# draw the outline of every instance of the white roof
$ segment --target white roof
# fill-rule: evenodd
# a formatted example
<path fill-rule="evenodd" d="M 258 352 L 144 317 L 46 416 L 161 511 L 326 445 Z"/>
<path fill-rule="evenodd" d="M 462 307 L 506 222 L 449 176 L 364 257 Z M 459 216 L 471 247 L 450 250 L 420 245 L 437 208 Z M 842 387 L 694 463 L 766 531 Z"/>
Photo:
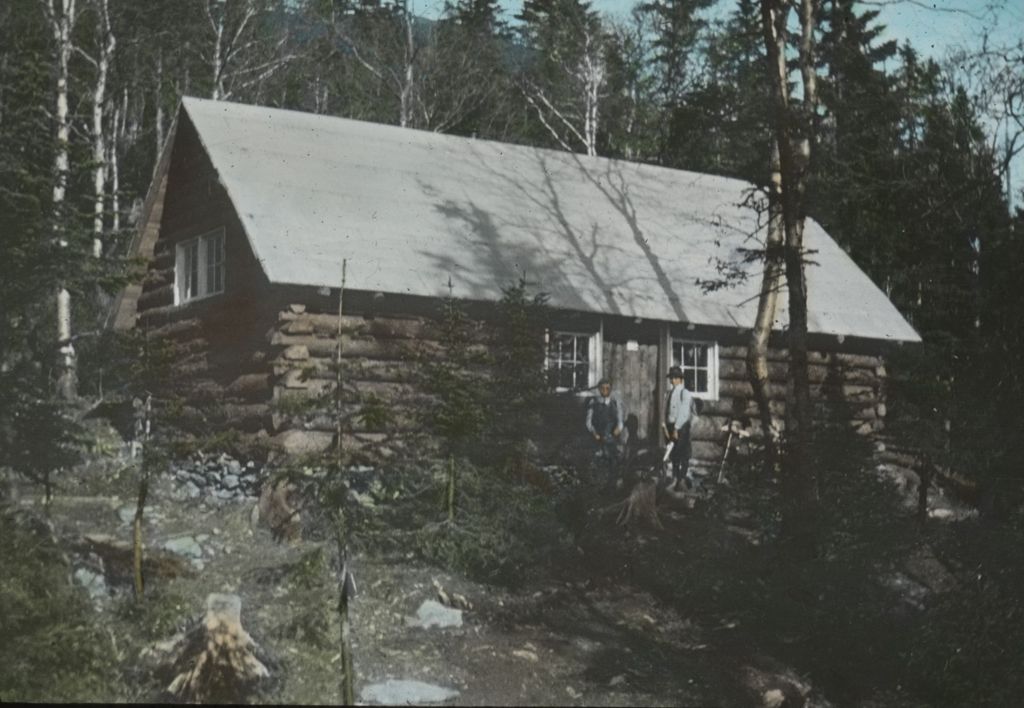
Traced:
<path fill-rule="evenodd" d="M 233 203 L 253 249 L 271 283 L 339 287 L 342 259 L 347 259 L 348 288 L 425 296 L 447 296 L 450 277 L 456 297 L 493 301 L 523 273 L 534 287 L 549 294 L 553 307 L 658 320 L 747 328 L 753 325 L 760 282 L 760 263 L 742 265 L 742 250 L 759 246 L 756 212 L 742 204 L 751 186 L 741 181 L 621 161 L 438 134 L 333 117 L 187 97 L 182 102 Z M 817 224 L 808 220 L 804 239 L 816 265 L 807 266 L 810 332 L 917 342 L 919 337 L 888 299 Z M 717 277 L 716 264 L 730 262 L 751 275 L 745 282 L 707 294 L 696 283 Z M 782 295 L 778 328 L 785 325 L 786 302 Z"/>

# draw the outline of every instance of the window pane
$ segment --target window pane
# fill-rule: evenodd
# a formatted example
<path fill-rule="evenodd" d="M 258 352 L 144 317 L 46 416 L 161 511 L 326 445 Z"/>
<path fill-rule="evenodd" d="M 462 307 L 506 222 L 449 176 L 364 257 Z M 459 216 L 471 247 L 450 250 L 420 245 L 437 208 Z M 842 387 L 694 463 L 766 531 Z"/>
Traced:
<path fill-rule="evenodd" d="M 575 344 L 574 338 L 569 335 L 560 335 L 561 344 L 560 345 L 560 358 L 563 362 L 572 360 L 574 352 Z"/>
<path fill-rule="evenodd" d="M 584 389 L 588 387 L 589 379 L 589 364 L 577 364 L 575 368 L 575 377 L 574 388 L 579 389 Z"/>
<path fill-rule="evenodd" d="M 694 392 L 694 373 L 695 373 L 692 369 L 684 370 L 684 384 L 687 389 Z"/>
<path fill-rule="evenodd" d="M 708 347 L 701 345 L 695 345 L 696 361 L 697 366 L 707 367 L 708 363 Z"/>
<path fill-rule="evenodd" d="M 589 363 L 589 338 L 585 336 L 580 336 L 575 338 L 576 342 L 576 355 L 575 360 L 584 363 Z"/>
<path fill-rule="evenodd" d="M 694 345 L 684 344 L 683 347 L 683 365 L 691 367 L 695 365 L 695 349 Z"/>
<path fill-rule="evenodd" d="M 198 240 L 190 242 L 186 247 L 187 281 L 186 293 L 188 298 L 193 298 L 199 296 L 199 245 Z"/>
<path fill-rule="evenodd" d="M 697 380 L 697 387 L 693 391 L 701 393 L 709 393 L 708 380 L 708 371 L 703 369 L 696 372 Z"/>
<path fill-rule="evenodd" d="M 223 288 L 224 256 L 224 236 L 221 231 L 214 235 L 205 238 L 205 254 L 207 266 L 206 294 L 221 292 Z"/>
<path fill-rule="evenodd" d="M 563 366 L 558 368 L 558 388 L 573 388 L 573 372 L 571 368 Z"/>

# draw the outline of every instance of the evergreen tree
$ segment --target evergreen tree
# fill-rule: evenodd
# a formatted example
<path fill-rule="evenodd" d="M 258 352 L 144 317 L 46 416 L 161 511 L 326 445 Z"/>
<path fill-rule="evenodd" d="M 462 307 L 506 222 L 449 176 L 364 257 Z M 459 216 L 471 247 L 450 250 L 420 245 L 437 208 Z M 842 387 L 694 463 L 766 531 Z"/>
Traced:
<path fill-rule="evenodd" d="M 661 161 L 668 165 L 742 178 L 760 184 L 767 183 L 767 166 L 769 162 L 769 94 L 763 80 L 765 56 L 760 26 L 759 9 L 755 0 L 739 0 L 729 17 L 706 33 L 702 56 L 703 68 L 683 102 L 670 107 L 663 131 Z"/>
<path fill-rule="evenodd" d="M 652 61 L 656 87 L 656 99 L 661 117 L 658 157 L 660 164 L 699 170 L 702 166 L 702 157 L 693 153 L 702 153 L 709 132 L 720 124 L 719 106 L 709 99 L 698 105 L 693 97 L 706 84 L 708 78 L 698 67 L 697 61 L 700 57 L 700 40 L 707 23 L 697 14 L 711 5 L 710 0 L 655 0 L 639 4 L 638 10 L 648 15 L 652 24 L 653 37 L 653 54 Z"/>
<path fill-rule="evenodd" d="M 884 71 L 884 63 L 893 58 L 897 50 L 895 42 L 877 43 L 885 27 L 877 24 L 878 10 L 857 13 L 853 0 L 833 0 L 825 5 L 821 23 L 823 30 L 819 45 L 821 114 L 819 121 L 821 138 L 814 168 L 815 175 L 810 196 L 811 209 L 868 274 L 890 291 L 895 274 L 894 249 L 899 238 L 897 205 L 890 196 L 900 180 L 898 160 L 900 103 L 894 80 Z"/>

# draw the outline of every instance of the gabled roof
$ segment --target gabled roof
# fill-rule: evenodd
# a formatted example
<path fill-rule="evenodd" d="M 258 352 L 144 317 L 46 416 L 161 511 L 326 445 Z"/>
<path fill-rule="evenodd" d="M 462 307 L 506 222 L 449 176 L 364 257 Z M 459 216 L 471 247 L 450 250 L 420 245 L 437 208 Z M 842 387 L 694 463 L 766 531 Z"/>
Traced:
<path fill-rule="evenodd" d="M 182 104 L 236 209 L 255 254 L 272 283 L 338 287 L 343 259 L 348 259 L 348 288 L 425 296 L 446 296 L 450 277 L 456 297 L 487 301 L 500 299 L 503 287 L 524 274 L 558 308 L 668 321 L 748 328 L 754 323 L 761 264 L 743 264 L 742 249 L 756 248 L 763 235 L 755 209 L 743 205 L 752 186 L 737 180 L 601 158 L 431 133 L 339 118 L 187 97 Z M 818 224 L 807 221 L 805 240 L 816 264 L 807 266 L 810 332 L 899 341 L 921 341 L 894 306 Z M 737 285 L 705 293 L 696 281 L 714 279 L 721 263 L 730 263 L 750 277 Z M 786 300 L 782 294 L 778 328 L 786 322 Z"/>

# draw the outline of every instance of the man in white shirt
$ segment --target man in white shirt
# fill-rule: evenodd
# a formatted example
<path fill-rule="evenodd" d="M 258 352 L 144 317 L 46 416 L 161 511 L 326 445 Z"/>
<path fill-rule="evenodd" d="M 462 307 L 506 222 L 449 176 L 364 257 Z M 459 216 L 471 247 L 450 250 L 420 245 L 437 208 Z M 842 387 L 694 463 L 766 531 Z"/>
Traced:
<path fill-rule="evenodd" d="M 672 465 L 675 491 L 680 491 L 685 482 L 689 487 L 688 465 L 691 454 L 691 440 L 690 436 L 693 404 L 693 395 L 685 388 L 683 370 L 678 366 L 672 366 L 668 374 L 671 386 L 666 403 L 666 412 L 665 435 L 673 445 L 669 458 Z"/>

